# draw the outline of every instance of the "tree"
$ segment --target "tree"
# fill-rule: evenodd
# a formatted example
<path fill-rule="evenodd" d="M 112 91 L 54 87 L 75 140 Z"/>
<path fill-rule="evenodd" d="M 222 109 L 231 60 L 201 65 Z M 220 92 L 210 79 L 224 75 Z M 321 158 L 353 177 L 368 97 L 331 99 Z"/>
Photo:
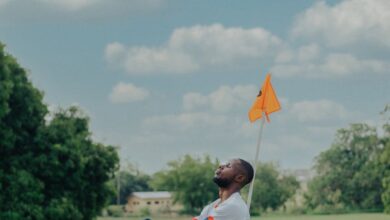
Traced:
<path fill-rule="evenodd" d="M 4 46 L 0 44 L 0 162 L 0 219 L 22 220 L 65 220 L 70 219 L 79 220 L 89 220 L 96 216 L 111 196 L 112 192 L 107 183 L 113 175 L 118 163 L 118 156 L 113 146 L 106 146 L 92 141 L 88 126 L 89 120 L 79 109 L 72 107 L 66 110 L 61 110 L 54 114 L 51 121 L 46 122 L 47 106 L 42 102 L 43 94 L 33 86 L 28 78 L 25 70 L 19 66 L 14 58 L 4 52 Z"/>
<path fill-rule="evenodd" d="M 383 147 L 383 152 L 380 157 L 380 162 L 384 170 L 384 174 L 382 180 L 383 192 L 381 196 L 382 196 L 382 200 L 385 210 L 386 213 L 390 213 L 390 104 L 388 105 L 387 105 L 382 113 L 384 120 L 383 128 L 384 134 L 380 141 Z"/>
<path fill-rule="evenodd" d="M 4 51 L 4 45 L 0 44 L 0 148 L 0 219 L 43 219 L 43 209 L 40 205 L 43 199 L 42 191 L 44 187 L 44 183 L 38 179 L 28 170 L 31 166 L 32 152 L 37 146 L 35 138 L 37 136 L 40 127 L 44 126 L 44 117 L 47 112 L 46 106 L 42 103 L 43 95 L 40 91 L 35 88 L 28 79 L 25 70 L 18 65 L 15 59 Z"/>
<path fill-rule="evenodd" d="M 151 185 L 155 190 L 163 190 L 172 191 L 174 194 L 174 198 L 175 202 L 180 202 L 184 207 L 184 212 L 191 214 L 199 214 L 203 207 L 218 197 L 218 188 L 212 180 L 214 176 L 214 173 L 218 165 L 218 161 L 212 162 L 209 156 L 205 156 L 204 158 L 194 158 L 188 155 L 178 160 L 169 162 L 168 165 L 168 169 L 156 173 L 152 178 Z"/>
<path fill-rule="evenodd" d="M 257 166 L 256 176 L 255 180 L 251 205 L 251 214 L 257 214 L 270 208 L 270 209 L 275 210 L 283 205 L 290 197 L 294 195 L 296 191 L 299 187 L 299 183 L 294 176 L 284 176 L 280 174 L 276 165 L 272 163 L 259 163 Z M 247 195 L 247 187 L 243 194 Z"/>
<path fill-rule="evenodd" d="M 45 183 L 45 199 L 43 204 L 50 207 L 50 204 L 59 204 L 70 208 L 74 207 L 79 212 L 84 220 L 91 219 L 99 214 L 102 208 L 107 204 L 108 200 L 115 192 L 106 184 L 112 178 L 117 167 L 118 157 L 116 150 L 113 146 L 105 146 L 99 143 L 95 143 L 91 140 L 88 126 L 89 120 L 77 107 L 71 107 L 66 110 L 60 110 L 56 113 L 48 125 L 43 128 L 37 138 L 40 143 L 35 156 L 35 165 L 32 173 Z M 55 219 L 59 219 L 58 214 Z M 66 211 L 64 214 L 69 215 Z"/>
<path fill-rule="evenodd" d="M 382 148 L 380 145 L 376 129 L 365 124 L 352 124 L 349 128 L 338 130 L 335 140 L 330 149 L 323 152 L 316 158 L 316 163 L 315 168 L 317 172 L 317 176 L 309 183 L 308 192 L 306 195 L 306 203 L 310 208 L 325 207 L 356 209 L 383 209 L 383 205 L 381 201 L 382 184 L 381 184 L 384 173 L 383 167 L 380 166 L 378 159 L 382 152 Z"/>

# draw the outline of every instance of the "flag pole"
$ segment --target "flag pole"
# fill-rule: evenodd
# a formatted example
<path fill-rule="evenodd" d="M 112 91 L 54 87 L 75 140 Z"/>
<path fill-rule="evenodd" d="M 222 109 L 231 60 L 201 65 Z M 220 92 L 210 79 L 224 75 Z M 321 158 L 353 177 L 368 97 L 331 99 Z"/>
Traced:
<path fill-rule="evenodd" d="M 265 122 L 265 116 L 262 111 L 262 116 L 260 125 L 260 129 L 257 142 L 257 146 L 256 151 L 255 158 L 253 166 L 254 170 L 254 175 L 251 183 L 250 186 L 248 194 L 247 203 L 248 209 L 250 209 L 252 195 L 253 193 L 253 189 L 255 180 L 257 165 L 259 157 L 260 146 L 262 137 L 263 130 Z"/>

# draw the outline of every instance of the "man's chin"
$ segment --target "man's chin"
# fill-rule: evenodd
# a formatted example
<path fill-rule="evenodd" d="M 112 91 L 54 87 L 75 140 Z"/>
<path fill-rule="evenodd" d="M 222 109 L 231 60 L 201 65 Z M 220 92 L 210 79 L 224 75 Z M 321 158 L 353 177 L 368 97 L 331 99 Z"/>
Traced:
<path fill-rule="evenodd" d="M 221 177 L 216 176 L 215 175 L 213 179 L 214 183 L 216 183 L 218 187 L 222 188 L 226 188 L 230 185 L 230 181 L 223 179 L 219 178 Z"/>

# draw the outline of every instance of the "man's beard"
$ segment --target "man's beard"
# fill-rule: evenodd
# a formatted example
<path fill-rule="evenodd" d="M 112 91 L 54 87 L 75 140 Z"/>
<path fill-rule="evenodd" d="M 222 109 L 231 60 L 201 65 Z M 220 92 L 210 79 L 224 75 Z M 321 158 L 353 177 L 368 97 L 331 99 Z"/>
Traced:
<path fill-rule="evenodd" d="M 218 186 L 218 187 L 222 188 L 226 188 L 231 185 L 232 181 L 228 179 L 224 179 L 216 177 L 214 177 L 213 180 Z"/>

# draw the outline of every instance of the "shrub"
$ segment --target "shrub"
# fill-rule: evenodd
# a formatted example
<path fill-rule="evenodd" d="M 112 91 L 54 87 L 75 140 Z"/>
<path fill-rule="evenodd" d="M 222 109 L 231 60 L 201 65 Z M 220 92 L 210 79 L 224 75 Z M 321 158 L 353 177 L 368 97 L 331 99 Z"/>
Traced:
<path fill-rule="evenodd" d="M 139 210 L 140 217 L 141 216 L 150 216 L 151 214 L 150 209 L 147 207 L 145 207 Z"/>
<path fill-rule="evenodd" d="M 108 215 L 112 217 L 123 217 L 124 215 L 124 211 L 122 206 L 118 205 L 112 205 L 108 207 L 107 210 Z"/>

